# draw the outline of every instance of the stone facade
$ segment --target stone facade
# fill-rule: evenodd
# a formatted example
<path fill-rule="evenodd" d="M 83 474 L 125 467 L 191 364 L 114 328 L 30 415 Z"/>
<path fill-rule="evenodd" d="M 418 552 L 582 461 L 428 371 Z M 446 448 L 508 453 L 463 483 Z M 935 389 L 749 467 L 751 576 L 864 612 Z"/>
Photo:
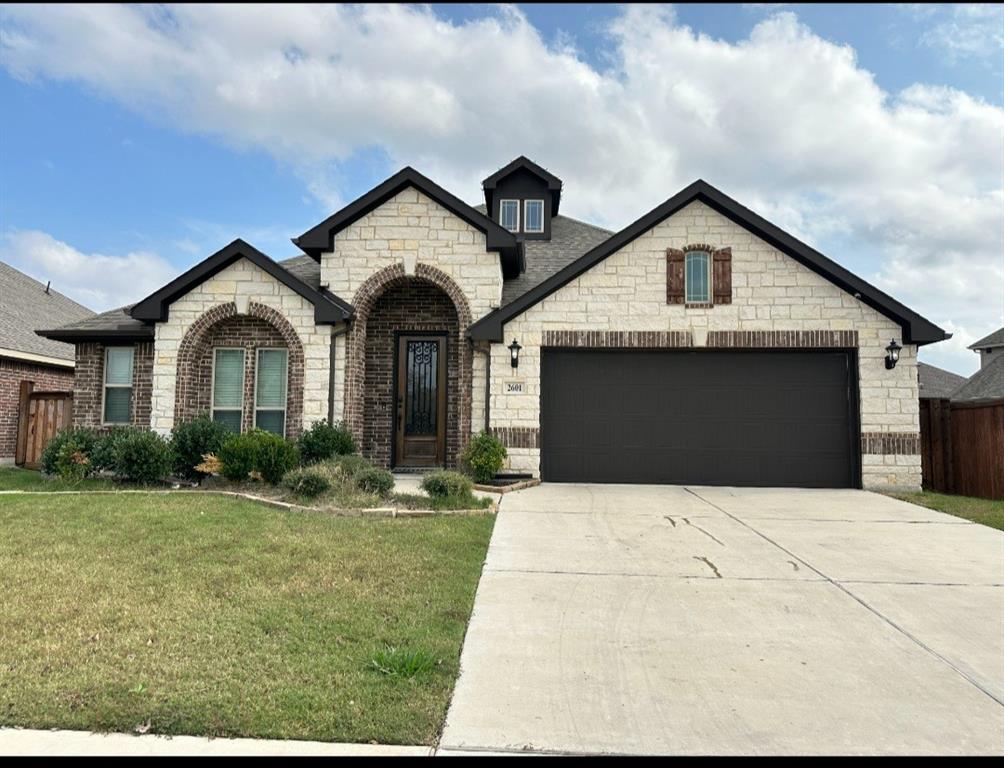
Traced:
<path fill-rule="evenodd" d="M 105 350 L 107 345 L 95 342 L 76 344 L 76 364 L 73 385 L 74 396 L 73 421 L 75 426 L 103 428 L 103 393 Z M 131 425 L 141 427 L 150 427 L 153 378 L 154 347 L 152 342 L 144 341 L 114 346 L 131 346 L 134 350 L 133 364 Z"/>
<path fill-rule="evenodd" d="M 920 454 L 915 437 L 920 433 L 915 345 L 905 345 L 895 370 L 884 368 L 885 347 L 891 338 L 902 339 L 900 326 L 701 202 L 693 202 L 506 324 L 503 337 L 517 339 L 523 347 L 516 376 L 509 366 L 509 353 L 504 344 L 492 344 L 490 417 L 493 431 L 524 430 L 509 451 L 511 469 L 539 474 L 540 448 L 525 446 L 539 425 L 541 347 L 555 344 L 561 334 L 595 332 L 602 341 L 610 338 L 606 332 L 676 332 L 687 334 L 695 347 L 856 346 L 858 353 L 863 482 L 866 487 L 920 487 Z M 732 248 L 732 302 L 695 308 L 667 302 L 667 250 L 695 242 L 708 243 L 711 248 Z M 514 379 L 524 382 L 522 393 L 505 394 L 504 382 Z M 633 346 L 629 338 L 616 343 Z"/>
<path fill-rule="evenodd" d="M 74 387 L 74 372 L 72 368 L 46 365 L 12 358 L 0 357 L 0 463 L 8 463 L 14 460 L 18 427 L 20 385 L 22 381 L 34 382 L 34 391 L 70 392 Z"/>
<path fill-rule="evenodd" d="M 297 388 L 302 404 L 298 428 L 328 418 L 328 377 L 332 326 L 314 324 L 314 305 L 246 259 L 240 259 L 171 303 L 168 320 L 156 324 L 156 353 L 153 363 L 153 389 L 151 427 L 166 435 L 175 425 L 180 370 L 186 365 L 181 344 L 193 325 L 205 315 L 213 311 L 227 315 L 256 316 L 277 328 L 292 350 L 294 346 L 288 337 L 291 332 L 303 350 L 302 386 Z M 188 400 L 182 403 L 181 413 L 187 417 L 199 403 Z M 276 321 L 280 317 L 289 329 L 284 334 Z"/>

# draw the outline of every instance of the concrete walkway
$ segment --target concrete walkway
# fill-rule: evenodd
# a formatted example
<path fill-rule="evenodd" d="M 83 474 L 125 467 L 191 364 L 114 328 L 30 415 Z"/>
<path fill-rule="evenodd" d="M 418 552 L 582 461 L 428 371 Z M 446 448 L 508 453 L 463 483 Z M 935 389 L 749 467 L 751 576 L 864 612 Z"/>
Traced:
<path fill-rule="evenodd" d="M 833 491 L 548 484 L 507 496 L 501 506 L 462 655 L 462 668 L 441 743 L 442 750 L 694 754 L 960 754 L 1004 752 L 1004 542 L 1002 532 L 876 494 L 859 491 Z"/>

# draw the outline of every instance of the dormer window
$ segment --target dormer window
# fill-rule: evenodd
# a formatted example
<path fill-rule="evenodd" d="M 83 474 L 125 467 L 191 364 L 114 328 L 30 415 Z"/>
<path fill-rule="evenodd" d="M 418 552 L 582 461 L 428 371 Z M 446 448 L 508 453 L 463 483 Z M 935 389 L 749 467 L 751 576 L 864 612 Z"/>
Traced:
<path fill-rule="evenodd" d="M 500 201 L 500 211 L 499 222 L 502 227 L 512 232 L 519 232 L 519 200 L 505 199 Z"/>
<path fill-rule="evenodd" d="M 524 211 L 524 231 L 528 233 L 542 233 L 544 230 L 544 200 L 526 200 Z"/>

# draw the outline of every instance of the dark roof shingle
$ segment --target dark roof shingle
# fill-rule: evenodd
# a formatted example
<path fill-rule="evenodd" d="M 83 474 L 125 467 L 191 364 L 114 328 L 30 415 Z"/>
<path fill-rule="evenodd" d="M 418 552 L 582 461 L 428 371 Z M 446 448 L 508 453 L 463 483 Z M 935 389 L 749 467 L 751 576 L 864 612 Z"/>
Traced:
<path fill-rule="evenodd" d="M 976 350 L 1004 346 L 1004 326 L 972 344 L 968 348 L 972 350 Z"/>
<path fill-rule="evenodd" d="M 952 394 L 963 384 L 967 381 L 965 377 L 925 363 L 918 362 L 919 386 L 919 398 L 924 399 L 944 399 L 951 398 Z"/>
<path fill-rule="evenodd" d="M 994 353 L 995 357 L 972 376 L 950 397 L 954 401 L 968 401 L 1004 398 L 1004 351 L 998 353 Z"/>

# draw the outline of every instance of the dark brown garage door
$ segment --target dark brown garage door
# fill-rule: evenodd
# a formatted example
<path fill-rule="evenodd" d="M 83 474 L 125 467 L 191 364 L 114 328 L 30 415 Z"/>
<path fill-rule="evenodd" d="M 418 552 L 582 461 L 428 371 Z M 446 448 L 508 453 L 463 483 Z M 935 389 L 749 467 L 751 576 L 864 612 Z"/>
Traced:
<path fill-rule="evenodd" d="M 734 351 L 543 350 L 541 413 L 542 476 L 546 481 L 693 484 L 751 486 L 853 487 L 857 484 L 856 391 L 850 354 L 840 351 Z"/>

